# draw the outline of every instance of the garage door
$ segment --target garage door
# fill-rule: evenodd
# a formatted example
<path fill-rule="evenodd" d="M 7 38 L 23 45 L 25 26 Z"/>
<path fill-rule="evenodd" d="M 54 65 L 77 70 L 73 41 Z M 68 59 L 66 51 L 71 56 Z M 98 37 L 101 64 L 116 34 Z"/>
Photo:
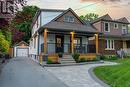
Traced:
<path fill-rule="evenodd" d="M 28 49 L 26 48 L 27 49 L 23 48 L 25 49 L 21 48 L 17 48 L 17 57 L 27 57 L 28 55 Z"/>

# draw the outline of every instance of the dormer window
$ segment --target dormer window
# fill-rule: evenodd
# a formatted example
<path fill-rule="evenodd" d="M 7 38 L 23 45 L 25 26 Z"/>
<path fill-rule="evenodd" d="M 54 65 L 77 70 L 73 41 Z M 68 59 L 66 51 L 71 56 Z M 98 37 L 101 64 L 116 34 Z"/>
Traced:
<path fill-rule="evenodd" d="M 74 17 L 72 16 L 65 16 L 64 19 L 65 22 L 74 22 Z"/>
<path fill-rule="evenodd" d="M 118 29 L 118 24 L 116 23 L 114 23 L 114 29 Z"/>
<path fill-rule="evenodd" d="M 104 31 L 106 32 L 110 32 L 110 23 L 106 22 L 104 24 Z"/>

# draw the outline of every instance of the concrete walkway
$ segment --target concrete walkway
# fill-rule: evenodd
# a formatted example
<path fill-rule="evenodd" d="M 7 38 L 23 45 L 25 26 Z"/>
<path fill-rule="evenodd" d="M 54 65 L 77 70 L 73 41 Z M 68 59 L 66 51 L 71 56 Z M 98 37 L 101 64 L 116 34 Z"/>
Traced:
<path fill-rule="evenodd" d="M 55 77 L 55 76 L 48 72 L 42 67 L 37 64 L 28 58 L 14 58 L 16 59 L 11 59 L 4 67 L 1 74 L 0 75 L 0 87 L 67 87 L 67 85 L 66 85 L 61 81 Z"/>
<path fill-rule="evenodd" d="M 90 75 L 89 70 L 94 67 L 108 65 L 113 65 L 117 63 L 108 62 L 106 62 L 102 64 L 89 64 L 87 65 L 73 66 L 57 67 L 45 67 L 47 68 L 45 69 L 53 74 L 59 79 L 70 87 L 106 87 L 106 85 L 104 86 L 103 84 L 99 83 L 95 80 L 98 80 L 96 79 Z"/>

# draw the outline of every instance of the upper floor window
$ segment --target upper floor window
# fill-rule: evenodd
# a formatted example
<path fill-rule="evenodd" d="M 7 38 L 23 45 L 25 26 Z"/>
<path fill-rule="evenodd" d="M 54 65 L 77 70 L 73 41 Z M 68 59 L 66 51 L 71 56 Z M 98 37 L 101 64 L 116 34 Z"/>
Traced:
<path fill-rule="evenodd" d="M 110 32 L 110 23 L 106 22 L 104 24 L 104 31 L 106 32 Z"/>
<path fill-rule="evenodd" d="M 128 32 L 127 27 L 124 23 L 122 26 L 122 34 L 127 34 Z"/>
<path fill-rule="evenodd" d="M 65 16 L 64 19 L 65 22 L 74 22 L 74 17 L 72 16 Z"/>
<path fill-rule="evenodd" d="M 114 23 L 114 29 L 118 29 L 118 24 L 116 23 Z"/>

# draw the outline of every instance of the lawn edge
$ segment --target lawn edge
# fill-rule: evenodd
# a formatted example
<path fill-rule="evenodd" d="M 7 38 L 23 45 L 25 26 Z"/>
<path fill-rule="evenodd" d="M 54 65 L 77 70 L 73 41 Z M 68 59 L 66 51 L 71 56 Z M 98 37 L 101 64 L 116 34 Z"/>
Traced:
<path fill-rule="evenodd" d="M 89 69 L 88 72 L 93 79 L 94 80 L 98 83 L 104 87 L 111 87 L 111 86 L 105 83 L 101 80 L 94 74 L 94 69 L 97 67 L 93 67 Z"/>

